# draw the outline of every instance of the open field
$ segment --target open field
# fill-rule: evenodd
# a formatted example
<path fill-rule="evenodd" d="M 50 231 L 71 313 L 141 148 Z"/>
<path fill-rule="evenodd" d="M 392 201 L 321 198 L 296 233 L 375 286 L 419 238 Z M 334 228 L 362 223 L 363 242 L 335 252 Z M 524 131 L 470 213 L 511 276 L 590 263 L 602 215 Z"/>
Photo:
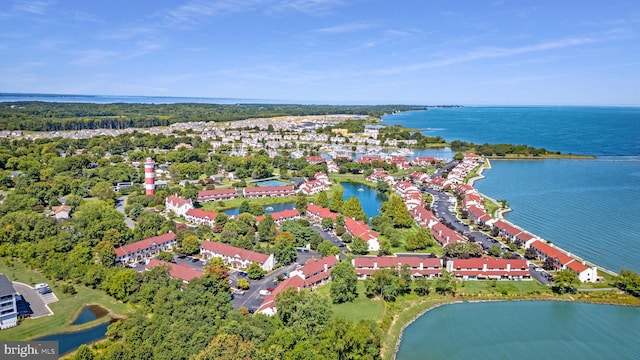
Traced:
<path fill-rule="evenodd" d="M 43 275 L 36 271 L 29 269 L 19 261 L 2 258 L 0 262 L 0 273 L 4 273 L 12 280 L 32 285 L 36 283 L 47 282 L 60 301 L 48 304 L 54 315 L 41 317 L 36 319 L 26 319 L 16 327 L 0 331 L 0 340 L 26 340 L 45 335 L 74 331 L 90 327 L 109 320 L 109 316 L 81 325 L 70 325 L 86 304 L 98 304 L 109 310 L 113 316 L 124 316 L 131 310 L 130 306 L 114 299 L 99 290 L 93 289 L 80 285 L 73 285 L 78 292 L 74 295 L 63 294 L 59 287 L 64 283 L 46 279 Z"/>

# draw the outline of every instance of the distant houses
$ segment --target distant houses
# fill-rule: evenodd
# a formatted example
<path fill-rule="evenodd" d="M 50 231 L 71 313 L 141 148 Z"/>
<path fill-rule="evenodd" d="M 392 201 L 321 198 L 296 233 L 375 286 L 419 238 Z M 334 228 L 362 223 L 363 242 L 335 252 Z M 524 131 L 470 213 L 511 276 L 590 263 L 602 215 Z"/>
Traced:
<path fill-rule="evenodd" d="M 255 198 L 270 197 L 291 196 L 295 196 L 296 192 L 294 186 L 290 185 L 284 185 L 280 186 L 271 186 L 257 187 L 243 188 L 243 196 L 246 198 Z"/>
<path fill-rule="evenodd" d="M 199 191 L 197 199 L 198 202 L 221 201 L 234 199 L 239 196 L 237 189 L 233 188 L 229 189 L 223 189 L 209 190 Z"/>

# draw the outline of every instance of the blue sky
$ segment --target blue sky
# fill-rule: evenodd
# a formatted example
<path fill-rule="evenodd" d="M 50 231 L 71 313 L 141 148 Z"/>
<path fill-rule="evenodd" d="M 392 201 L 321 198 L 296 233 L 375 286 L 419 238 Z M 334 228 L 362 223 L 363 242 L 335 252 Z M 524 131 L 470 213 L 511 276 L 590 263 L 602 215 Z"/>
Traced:
<path fill-rule="evenodd" d="M 0 6 L 0 92 L 248 98 L 323 103 L 500 104 L 640 105 L 640 1 L 553 1 L 305 0 L 152 0 L 3 0 Z"/>

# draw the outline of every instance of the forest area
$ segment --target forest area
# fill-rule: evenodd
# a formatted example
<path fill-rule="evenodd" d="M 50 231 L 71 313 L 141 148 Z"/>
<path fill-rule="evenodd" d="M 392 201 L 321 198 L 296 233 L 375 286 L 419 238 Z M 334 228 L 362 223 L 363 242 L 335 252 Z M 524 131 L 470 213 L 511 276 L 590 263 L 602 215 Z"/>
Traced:
<path fill-rule="evenodd" d="M 193 103 L 167 104 L 132 104 L 124 103 L 102 104 L 35 102 L 6 102 L 0 109 L 0 130 L 57 131 L 92 129 L 107 129 L 144 128 L 169 125 L 174 123 L 204 121 L 221 122 L 241 120 L 252 118 L 265 118 L 281 116 L 327 115 L 342 114 L 365 115 L 378 118 L 387 113 L 423 109 L 425 107 L 406 105 L 300 105 L 278 104 L 197 104 Z"/>

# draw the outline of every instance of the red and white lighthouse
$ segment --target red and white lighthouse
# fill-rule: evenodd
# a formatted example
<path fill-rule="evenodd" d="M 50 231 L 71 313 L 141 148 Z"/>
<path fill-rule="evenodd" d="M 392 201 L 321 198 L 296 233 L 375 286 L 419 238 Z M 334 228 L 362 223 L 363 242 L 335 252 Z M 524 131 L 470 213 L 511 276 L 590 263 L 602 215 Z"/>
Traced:
<path fill-rule="evenodd" d="M 155 173 L 154 169 L 155 163 L 149 156 L 144 163 L 145 179 L 145 191 L 146 195 L 155 195 Z"/>

